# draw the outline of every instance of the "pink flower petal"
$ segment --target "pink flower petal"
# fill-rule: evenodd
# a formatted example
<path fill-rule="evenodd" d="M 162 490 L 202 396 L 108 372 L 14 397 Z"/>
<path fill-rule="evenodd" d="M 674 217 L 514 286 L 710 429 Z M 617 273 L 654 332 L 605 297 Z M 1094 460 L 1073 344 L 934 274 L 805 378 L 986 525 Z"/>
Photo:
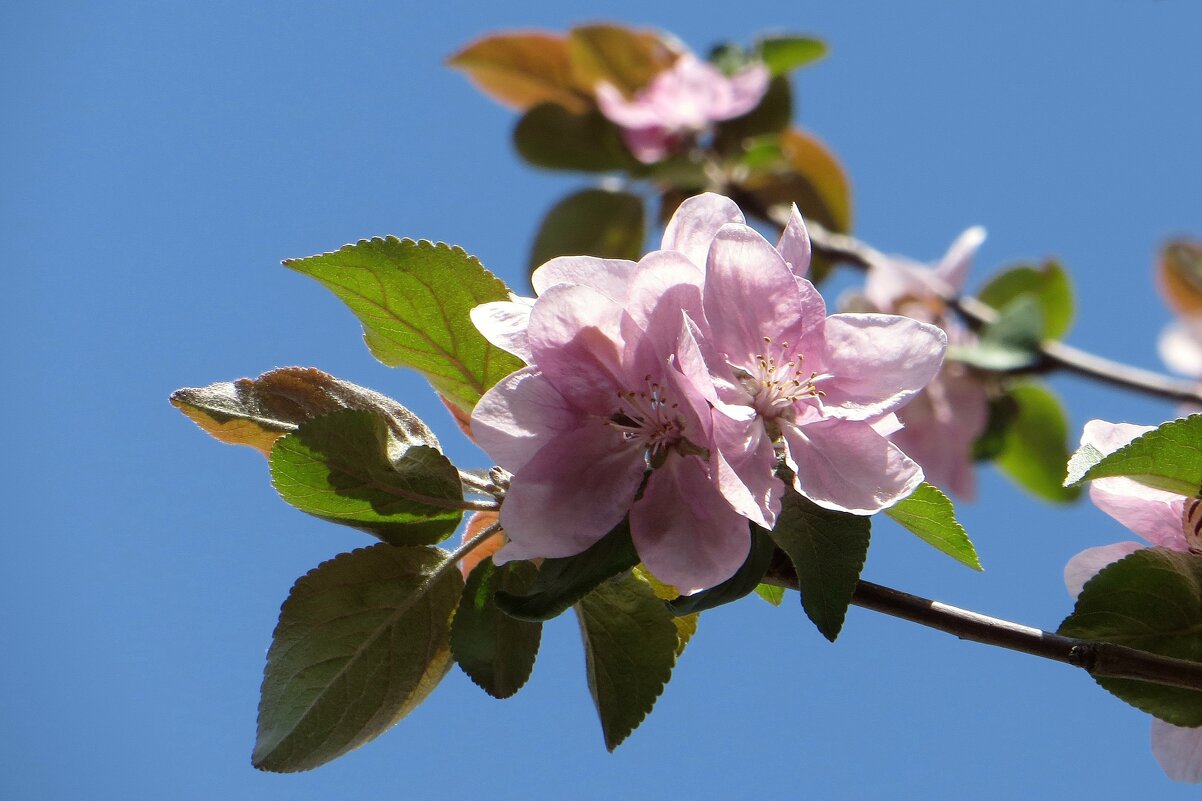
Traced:
<path fill-rule="evenodd" d="M 729 77 L 730 98 L 723 108 L 711 110 L 711 119 L 724 120 L 744 115 L 756 108 L 766 93 L 771 77 L 767 68 L 762 64 L 753 64 Z"/>
<path fill-rule="evenodd" d="M 1069 594 L 1076 599 L 1087 581 L 1108 565 L 1134 552 L 1145 548 L 1142 544 L 1134 542 L 1122 542 L 1116 544 L 1085 549 L 1071 558 L 1064 568 L 1064 578 Z"/>
<path fill-rule="evenodd" d="M 1180 551 L 1189 550 L 1183 533 L 1182 520 L 1185 500 L 1183 496 L 1148 487 L 1128 478 L 1106 478 L 1092 481 L 1090 488 L 1090 498 L 1098 508 L 1150 543 Z"/>
<path fill-rule="evenodd" d="M 1179 320 L 1172 323 L 1164 329 L 1158 341 L 1158 353 L 1167 366 L 1175 372 L 1195 378 L 1202 377 L 1202 319 L 1194 317 L 1184 321 Z"/>
<path fill-rule="evenodd" d="M 500 521 L 511 541 L 499 553 L 497 562 L 536 557 L 565 557 L 580 553 L 600 539 L 624 518 L 642 481 L 645 465 L 642 448 L 632 447 L 611 427 L 598 420 L 557 435 L 514 475 L 500 512 Z"/>
<path fill-rule="evenodd" d="M 473 324 L 490 343 L 520 358 L 528 364 L 533 360 L 530 350 L 526 331 L 533 302 L 522 299 L 515 301 L 502 301 L 485 303 L 475 307 L 469 313 Z"/>
<path fill-rule="evenodd" d="M 784 229 L 777 245 L 777 250 L 790 267 L 795 276 L 802 277 L 806 275 L 812 256 L 810 239 L 797 205 L 793 204 L 791 210 L 790 220 Z"/>
<path fill-rule="evenodd" d="M 540 296 L 550 287 L 557 284 L 577 284 L 591 287 L 619 304 L 625 303 L 629 285 L 636 267 L 635 263 L 625 260 L 596 258 L 591 256 L 563 256 L 554 258 L 540 266 L 531 275 L 532 286 Z"/>
<path fill-rule="evenodd" d="M 1175 781 L 1194 784 L 1202 782 L 1202 728 L 1188 728 L 1176 726 L 1153 717 L 1151 729 L 1151 742 L 1153 754 L 1168 777 Z"/>
<path fill-rule="evenodd" d="M 750 546 L 750 524 L 725 502 L 712 483 L 700 457 L 673 457 L 662 467 L 651 474 L 642 498 L 635 504 L 629 515 L 633 540 L 642 561 L 658 579 L 675 587 L 683 594 L 690 594 L 720 583 L 734 574 L 747 558 Z"/>
<path fill-rule="evenodd" d="M 975 226 L 964 231 L 953 243 L 940 263 L 934 268 L 934 272 L 952 292 L 958 293 L 963 289 L 972 260 L 978 250 L 986 238 L 986 232 L 983 227 Z"/>
<path fill-rule="evenodd" d="M 525 368 L 509 375 L 485 393 L 472 412 L 472 437 L 498 465 L 512 472 L 518 471 L 540 450 L 558 436 L 581 425 L 581 415 L 569 407 L 561 394 L 534 368 Z"/>
<path fill-rule="evenodd" d="M 714 237 L 724 224 L 731 223 L 744 223 L 745 219 L 737 205 L 727 197 L 713 193 L 706 193 L 687 199 L 681 203 L 665 228 L 661 246 L 663 250 L 682 252 L 693 264 L 704 270 L 707 264 L 709 248 Z"/>
<path fill-rule="evenodd" d="M 892 443 L 877 433 L 868 422 L 833 420 L 825 420 L 800 427 L 782 420 L 781 429 L 787 447 L 786 462 L 796 473 L 795 489 L 821 507 L 864 515 L 874 514 L 910 495 L 924 479 L 921 468 Z"/>
<path fill-rule="evenodd" d="M 713 419 L 714 441 L 716 446 L 710 460 L 715 482 L 726 501 L 742 516 L 770 531 L 775 525 L 785 487 L 784 483 L 775 475 L 776 456 L 773 444 L 765 432 L 762 422 L 755 418 L 748 420 L 733 419 L 723 414 L 714 414 Z"/>
<path fill-rule="evenodd" d="M 601 81 L 593 89 L 600 110 L 605 117 L 620 126 L 627 128 L 644 128 L 656 125 L 660 122 L 659 114 L 652 107 L 638 99 L 630 100 L 615 86 L 607 82 Z"/>
<path fill-rule="evenodd" d="M 1091 445 L 1107 455 L 1117 450 L 1143 434 L 1155 429 L 1151 426 L 1144 426 L 1126 423 L 1114 423 L 1096 419 L 1087 422 L 1083 428 L 1081 440 L 1081 445 Z"/>
<path fill-rule="evenodd" d="M 942 362 L 947 340 L 945 333 L 934 326 L 905 317 L 870 314 L 838 314 L 827 317 L 825 331 L 825 352 L 817 355 L 815 369 L 833 377 L 818 385 L 826 394 L 824 401 L 829 415 L 851 420 L 862 420 L 897 409 L 929 383 L 937 373 Z"/>

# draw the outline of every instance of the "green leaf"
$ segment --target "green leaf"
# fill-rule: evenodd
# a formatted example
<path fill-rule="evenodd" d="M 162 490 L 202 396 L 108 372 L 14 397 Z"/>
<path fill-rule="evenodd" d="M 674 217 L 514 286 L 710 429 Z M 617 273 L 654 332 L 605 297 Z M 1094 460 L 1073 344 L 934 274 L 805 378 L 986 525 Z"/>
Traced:
<path fill-rule="evenodd" d="M 822 41 L 814 38 L 790 36 L 786 37 L 767 37 L 758 42 L 759 59 L 763 61 L 773 76 L 784 75 L 791 71 L 812 63 L 824 57 L 827 52 L 827 45 Z"/>
<path fill-rule="evenodd" d="M 631 193 L 598 189 L 586 189 L 568 196 L 557 203 L 546 215 L 537 234 L 529 262 L 531 271 L 556 256 L 581 255 L 637 261 L 642 254 L 646 235 L 643 203 L 640 197 Z"/>
<path fill-rule="evenodd" d="M 268 456 L 275 441 L 286 434 L 295 431 L 300 423 L 337 410 L 356 409 L 375 412 L 387 420 L 395 436 L 402 442 L 440 447 L 436 436 L 415 414 L 386 396 L 331 376 L 313 368 L 287 367 L 269 371 L 254 379 L 243 378 L 236 381 L 215 383 L 203 388 L 182 388 L 171 395 L 171 402 L 205 431 L 224 443 L 251 446 Z"/>
<path fill-rule="evenodd" d="M 370 412 L 347 410 L 312 419 L 276 442 L 269 461 L 273 483 L 284 500 L 305 512 L 330 521 L 367 530 L 393 545 L 415 545 L 435 543 L 452 534 L 460 521 L 463 496 L 457 470 L 442 453 L 428 446 L 405 444 L 396 438 L 386 418 Z"/>
<path fill-rule="evenodd" d="M 889 517 L 932 546 L 967 566 L 979 571 L 982 567 L 974 547 L 965 530 L 956 518 L 952 502 L 937 488 L 924 482 L 909 496 L 893 506 L 884 510 Z"/>
<path fill-rule="evenodd" d="M 462 591 L 462 580 L 455 569 L 443 569 L 446 552 L 432 547 L 399 548 L 383 544 L 339 555 L 297 581 L 283 607 L 268 655 L 260 702 L 257 735 L 252 761 L 261 770 L 288 772 L 312 769 L 360 746 L 387 730 L 425 699 L 451 666 L 449 639 L 450 618 Z"/>
<path fill-rule="evenodd" d="M 1092 446 L 1084 446 L 1074 454 L 1069 464 L 1069 471 L 1064 483 L 1068 486 L 1099 478 L 1118 476 L 1126 476 L 1149 486 L 1188 496 L 1197 495 L 1202 484 L 1202 415 L 1192 415 L 1185 418 L 1167 422 L 1139 437 L 1112 453 L 1104 456 Z"/>
<path fill-rule="evenodd" d="M 792 562 L 797 575 L 803 607 L 807 615 L 825 637 L 833 643 L 841 629 L 867 555 L 870 537 L 870 518 L 824 509 L 793 491 L 788 491 L 783 499 L 781 512 L 771 537 Z"/>
<path fill-rule="evenodd" d="M 516 561 L 497 567 L 490 556 L 480 563 L 468 577 L 452 626 L 450 643 L 455 660 L 471 680 L 495 698 L 506 698 L 515 694 L 527 681 L 532 671 L 541 639 L 542 624 L 518 620 L 502 612 L 495 604 L 494 592 L 503 590 L 520 594 L 528 591 L 534 581 L 537 571 L 531 562 Z"/>
<path fill-rule="evenodd" d="M 685 615 L 703 611 L 738 600 L 755 591 L 768 569 L 776 546 L 771 537 L 761 529 L 752 526 L 749 553 L 744 563 L 733 576 L 720 584 L 692 595 L 677 597 L 668 604 L 670 611 L 677 615 Z"/>
<path fill-rule="evenodd" d="M 532 165 L 550 169 L 607 172 L 639 169 L 639 165 L 623 144 L 617 128 L 597 111 L 575 114 L 556 104 L 542 104 L 529 110 L 519 120 L 513 134 L 514 144 L 520 156 Z"/>
<path fill-rule="evenodd" d="M 748 140 L 768 134 L 778 134 L 789 126 L 793 112 L 792 93 L 788 78 L 779 75 L 771 80 L 763 97 L 757 106 L 745 115 L 717 123 L 715 127 L 714 147 L 720 152 L 728 154 L 743 152 Z"/>
<path fill-rule="evenodd" d="M 480 89 L 502 103 L 518 109 L 525 109 L 544 102 L 555 102 L 574 112 L 582 112 L 588 109 L 591 102 L 591 87 L 577 85 L 564 36 L 539 32 L 488 35 L 473 42 L 448 59 L 449 65 L 463 70 Z"/>
<path fill-rule="evenodd" d="M 639 561 L 632 542 L 628 523 L 624 521 L 583 553 L 571 557 L 543 559 L 533 586 L 526 594 L 518 594 L 501 591 L 496 594 L 497 605 L 506 613 L 521 620 L 540 621 L 554 618 L 574 604 L 603 582 L 635 566 Z"/>
<path fill-rule="evenodd" d="M 777 585 L 763 583 L 756 586 L 755 593 L 772 605 L 779 607 L 783 602 L 786 592 L 785 588 Z"/>
<path fill-rule="evenodd" d="M 583 598 L 575 607 L 584 643 L 588 684 L 601 723 L 606 746 L 611 752 L 640 724 L 652 708 L 670 677 L 677 653 L 678 633 L 669 612 L 647 583 L 629 574 L 621 578 L 603 583 Z"/>
<path fill-rule="evenodd" d="M 632 573 L 636 578 L 647 583 L 659 600 L 668 601 L 675 599 L 679 594 L 675 588 L 660 581 L 641 564 L 632 569 Z M 699 619 L 699 613 L 687 615 L 675 615 L 671 618 L 677 629 L 678 643 L 676 653 L 678 657 L 682 654 L 688 642 L 696 631 Z"/>
<path fill-rule="evenodd" d="M 1000 309 L 998 318 L 984 330 L 978 342 L 972 345 L 949 348 L 948 356 L 983 370 L 1000 372 L 1021 370 L 1033 367 L 1040 361 L 1041 336 L 1044 326 L 1040 302 L 1034 295 L 1027 293 L 1021 295 Z"/>
<path fill-rule="evenodd" d="M 523 366 L 519 359 L 487 342 L 470 321 L 469 311 L 484 302 L 507 300 L 509 289 L 463 249 L 442 244 L 391 237 L 363 240 L 334 252 L 284 262 L 285 266 L 315 278 L 345 302 L 363 324 L 365 340 L 373 355 L 387 366 L 407 366 L 420 371 L 451 404 L 469 413 L 483 393 L 505 376 Z"/>
<path fill-rule="evenodd" d="M 1049 259 L 1040 266 L 1020 265 L 1008 269 L 993 277 L 978 294 L 979 299 L 989 305 L 1001 309 L 1023 295 L 1030 295 L 1036 300 L 1041 311 L 1042 327 L 1039 337 L 1045 340 L 1061 339 L 1070 328 L 1074 317 L 1073 291 L 1068 274 L 1059 263 Z"/>
<path fill-rule="evenodd" d="M 1064 485 L 1065 466 L 1068 460 L 1068 421 L 1063 406 L 1056 395 L 1039 383 L 1027 382 L 1010 387 L 1009 396 L 1014 404 L 1014 414 L 1005 430 L 1002 447 L 994 462 L 999 469 L 1021 487 L 1044 500 L 1059 503 L 1071 502 L 1079 498 L 1080 490 L 1066 489 Z"/>
<path fill-rule="evenodd" d="M 1160 548 L 1147 548 L 1133 553 L 1107 566 L 1087 583 L 1078 598 L 1073 612 L 1061 625 L 1058 631 L 1062 635 L 1117 644 L 1169 657 L 1202 663 L 1202 556 Z M 1202 692 L 1187 690 L 1125 679 L 1094 677 L 1101 686 L 1128 703 L 1174 725 L 1191 727 L 1202 726 Z"/>

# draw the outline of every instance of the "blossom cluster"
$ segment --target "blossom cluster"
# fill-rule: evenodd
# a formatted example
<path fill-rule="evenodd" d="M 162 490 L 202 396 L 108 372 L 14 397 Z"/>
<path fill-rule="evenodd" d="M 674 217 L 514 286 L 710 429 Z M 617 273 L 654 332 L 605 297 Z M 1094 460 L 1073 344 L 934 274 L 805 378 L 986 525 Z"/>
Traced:
<path fill-rule="evenodd" d="M 532 275 L 538 298 L 486 304 L 473 310 L 472 320 L 489 341 L 521 358 L 528 366 L 506 377 L 479 400 L 472 417 L 472 435 L 497 464 L 513 474 L 499 517 L 508 540 L 496 561 L 576 555 L 627 519 L 642 563 L 661 580 L 688 594 L 717 584 L 734 574 L 749 554 L 751 524 L 773 529 L 787 486 L 824 508 L 871 515 L 907 497 L 923 480 L 922 468 L 888 438 L 900 428 L 895 412 L 929 383 L 940 368 L 948 338 L 938 327 L 906 317 L 883 314 L 826 314 L 824 299 L 804 276 L 811 260 L 808 235 L 797 210 L 775 246 L 749 226 L 733 200 L 706 193 L 683 202 L 666 227 L 660 247 L 637 262 L 579 256 L 558 257 Z"/>

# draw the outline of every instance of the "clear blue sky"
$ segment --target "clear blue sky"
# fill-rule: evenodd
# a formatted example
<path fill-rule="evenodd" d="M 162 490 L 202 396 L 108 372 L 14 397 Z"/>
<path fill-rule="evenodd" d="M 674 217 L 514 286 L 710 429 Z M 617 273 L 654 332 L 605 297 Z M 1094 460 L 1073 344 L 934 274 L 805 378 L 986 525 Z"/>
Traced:
<path fill-rule="evenodd" d="M 606 754 L 584 682 L 578 635 L 570 615 L 549 626 L 533 680 L 513 701 L 493 702 L 455 670 L 419 710 L 380 740 L 316 772 L 277 777 L 249 766 L 261 669 L 278 608 L 295 577 L 365 538 L 294 511 L 275 498 L 261 456 L 208 439 L 166 402 L 170 390 L 305 364 L 396 396 L 433 424 L 456 459 L 483 465 L 420 381 L 376 364 L 362 345 L 356 321 L 328 292 L 277 264 L 371 235 L 394 234 L 459 243 L 517 286 L 539 216 L 583 177 L 535 172 L 519 164 L 508 142 L 514 119 L 441 63 L 466 40 L 501 27 L 562 27 L 599 17 L 597 3 L 7 3 L 0 12 L 0 241 L 8 300 L 3 317 L 5 568 L 0 588 L 0 798 L 44 801 L 128 799 L 557 798 L 1188 798 L 1198 790 L 1166 781 L 1148 751 L 1148 721 L 1069 668 L 987 648 L 855 609 L 838 644 L 826 644 L 791 598 L 777 610 L 753 599 L 707 614 L 653 715 L 614 755 Z M 858 234 L 883 249 L 931 260 L 968 224 L 990 229 L 974 277 L 1019 259 L 1059 256 L 1077 279 L 1082 307 L 1069 341 L 1148 368 L 1158 367 L 1153 343 L 1167 316 L 1149 279 L 1153 254 L 1166 235 L 1202 232 L 1200 6 L 1187 0 L 1058 3 L 697 3 L 605 3 L 605 18 L 670 29 L 700 51 L 723 37 L 745 41 L 766 28 L 813 33 L 831 43 L 831 57 L 798 76 L 799 117 L 841 153 L 854 181 Z M 1048 509 L 985 471 L 981 503 L 961 509 L 988 571 L 972 574 L 882 521 L 865 575 L 874 581 L 1051 629 L 1071 608 L 1059 575 L 1065 560 L 1082 547 L 1122 540 L 1126 533 L 1094 508 Z M 1152 424 L 1173 416 L 1173 407 L 1058 378 L 1077 430 L 1092 416 Z"/>

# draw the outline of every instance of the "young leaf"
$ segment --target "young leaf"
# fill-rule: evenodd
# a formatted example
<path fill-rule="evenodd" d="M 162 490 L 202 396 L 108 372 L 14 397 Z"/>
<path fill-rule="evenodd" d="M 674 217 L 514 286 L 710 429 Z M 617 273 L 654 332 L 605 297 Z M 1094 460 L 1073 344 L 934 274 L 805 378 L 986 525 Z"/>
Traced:
<path fill-rule="evenodd" d="M 646 235 L 643 204 L 639 196 L 626 192 L 597 189 L 585 189 L 568 196 L 553 206 L 542 222 L 532 249 L 529 265 L 531 271 L 554 257 L 569 255 L 588 255 L 603 258 L 637 260 L 641 256 Z"/>
<path fill-rule="evenodd" d="M 581 87 L 576 82 L 564 37 L 540 32 L 488 35 L 473 42 L 448 59 L 449 65 L 463 70 L 475 85 L 501 103 L 520 110 L 524 110 L 544 102 L 556 103 L 575 113 L 583 113 L 591 106 L 590 87 Z"/>
<path fill-rule="evenodd" d="M 755 590 L 756 594 L 769 603 L 774 606 L 779 607 L 783 602 L 785 594 L 785 588 L 777 585 L 763 583 L 758 585 Z"/>
<path fill-rule="evenodd" d="M 973 345 L 949 348 L 948 356 L 983 370 L 992 371 L 1014 371 L 1029 368 L 1038 363 L 1040 356 L 1041 337 L 1044 325 L 1040 303 L 1036 296 L 1026 293 L 1019 296 L 1000 309 L 998 318 L 984 330 L 978 342 Z"/>
<path fill-rule="evenodd" d="M 635 566 L 639 560 L 631 539 L 628 522 L 624 521 L 583 553 L 571 557 L 543 559 L 534 583 L 526 594 L 517 594 L 501 591 L 496 594 L 497 605 L 506 613 L 521 620 L 540 621 L 554 618 L 578 601 L 603 582 Z"/>
<path fill-rule="evenodd" d="M 1064 483 L 1070 486 L 1094 479 L 1115 476 L 1126 476 L 1149 486 L 1188 496 L 1195 496 L 1202 485 L 1202 415 L 1192 415 L 1185 418 L 1167 422 L 1139 437 L 1112 453 L 1104 456 L 1093 446 L 1084 446 L 1075 453 L 1069 463 L 1069 471 Z"/>
<path fill-rule="evenodd" d="M 276 443 L 269 461 L 274 485 L 285 501 L 308 513 L 338 523 L 364 529 L 394 545 L 432 544 L 452 534 L 460 521 L 463 496 L 457 470 L 439 451 L 425 445 L 407 445 L 397 440 L 385 418 L 370 412 L 347 409 L 308 421 Z"/>
<path fill-rule="evenodd" d="M 537 571 L 531 562 L 516 561 L 497 567 L 488 557 L 469 574 L 452 626 L 450 643 L 455 660 L 471 680 L 495 698 L 506 698 L 515 694 L 527 681 L 532 671 L 540 643 L 542 624 L 518 620 L 501 612 L 495 604 L 494 592 L 504 590 L 520 594 L 530 589 Z"/>
<path fill-rule="evenodd" d="M 1001 309 L 1022 295 L 1032 295 L 1040 306 L 1042 325 L 1040 339 L 1060 339 L 1067 333 L 1073 320 L 1074 308 L 1072 288 L 1069 276 L 1060 264 L 1053 260 L 1048 260 L 1041 266 L 1019 265 L 1008 269 L 993 277 L 978 294 L 979 299 L 997 309 Z"/>
<path fill-rule="evenodd" d="M 676 654 L 678 658 L 683 652 L 688 642 L 696 632 L 699 619 L 699 613 L 685 615 L 673 615 L 672 620 L 677 629 L 678 641 Z M 668 601 L 675 599 L 679 594 L 675 588 L 660 581 L 640 564 L 633 568 L 632 573 L 636 578 L 647 583 L 659 600 Z"/>
<path fill-rule="evenodd" d="M 1202 637 L 1197 636 L 1202 627 L 1202 556 L 1160 548 L 1148 548 L 1137 551 L 1105 568 L 1084 585 L 1073 612 L 1061 625 L 1058 631 L 1062 635 L 1113 643 L 1165 656 L 1202 662 Z M 1189 727 L 1202 726 L 1202 692 L 1193 691 L 1125 679 L 1094 677 L 1100 685 L 1127 703 L 1175 725 Z"/>
<path fill-rule="evenodd" d="M 650 711 L 670 677 L 677 653 L 678 634 L 670 613 L 648 584 L 629 574 L 621 578 L 603 583 L 583 598 L 575 606 L 584 642 L 588 683 L 601 723 L 606 746 L 611 752 L 638 726 Z"/>
<path fill-rule="evenodd" d="M 577 84 L 592 89 L 599 81 L 605 81 L 615 86 L 628 96 L 647 85 L 654 76 L 672 64 L 673 57 L 664 45 L 652 34 L 614 25 L 596 24 L 575 27 L 570 30 L 567 45 Z"/>
<path fill-rule="evenodd" d="M 482 394 L 500 379 L 523 366 L 519 359 L 489 344 L 470 322 L 469 311 L 481 303 L 508 299 L 507 287 L 462 249 L 441 244 L 391 237 L 363 240 L 334 252 L 283 262 L 287 267 L 313 277 L 341 298 L 363 323 L 365 340 L 373 355 L 387 366 L 407 366 L 420 371 L 447 400 L 469 413 Z"/>
<path fill-rule="evenodd" d="M 441 569 L 447 554 L 434 547 L 399 548 L 383 544 L 341 555 L 320 565 L 296 583 L 283 607 L 268 655 L 262 688 L 257 735 L 252 761 L 258 769 L 279 772 L 308 771 L 368 742 L 392 726 L 425 699 L 451 666 L 449 639 L 450 618 L 462 591 L 462 580 L 455 569 Z"/>
<path fill-rule="evenodd" d="M 911 495 L 884 511 L 893 520 L 929 544 L 965 565 L 978 571 L 983 569 L 974 547 L 965 530 L 956 518 L 952 502 L 937 488 L 924 482 Z"/>
<path fill-rule="evenodd" d="M 806 614 L 826 638 L 833 642 L 838 636 L 866 558 L 870 537 L 870 518 L 823 509 L 792 490 L 785 494 L 776 528 L 770 533 L 772 538 L 794 565 Z"/>
<path fill-rule="evenodd" d="M 704 611 L 739 599 L 755 591 L 769 568 L 775 548 L 775 544 L 770 536 L 760 528 L 752 527 L 750 550 L 747 559 L 733 576 L 715 587 L 687 596 L 679 596 L 667 605 L 674 615 L 684 615 Z"/>
<path fill-rule="evenodd" d="M 215 383 L 203 388 L 181 388 L 171 395 L 171 402 L 205 431 L 224 443 L 251 446 L 269 456 L 274 442 L 307 420 L 342 409 L 358 409 L 379 414 L 386 420 L 399 441 L 439 448 L 439 443 L 433 432 L 414 414 L 387 396 L 336 378 L 313 368 L 289 367 L 272 370 L 254 379 L 243 378 L 232 382 Z"/>
<path fill-rule="evenodd" d="M 541 104 L 527 111 L 519 120 L 513 134 L 514 144 L 520 156 L 532 165 L 552 169 L 598 172 L 637 170 L 639 166 L 624 145 L 616 127 L 596 110 L 576 115 L 558 104 Z"/>
<path fill-rule="evenodd" d="M 1080 496 L 1079 488 L 1065 489 L 1063 478 L 1068 455 L 1068 421 L 1062 405 L 1056 395 L 1039 383 L 1027 382 L 1012 387 L 1009 393 L 1015 412 L 1004 432 L 1001 452 L 995 458 L 996 466 L 1017 484 L 1043 500 L 1059 503 L 1072 502 Z"/>
<path fill-rule="evenodd" d="M 762 39 L 758 42 L 757 48 L 760 58 L 773 76 L 785 75 L 791 71 L 815 62 L 826 55 L 827 48 L 824 42 L 815 38 L 790 36 L 786 37 L 770 37 Z"/>
<path fill-rule="evenodd" d="M 1179 314 L 1188 316 L 1202 314 L 1202 243 L 1184 239 L 1177 239 L 1166 243 L 1160 253 L 1158 269 L 1162 291 L 1171 308 Z"/>

